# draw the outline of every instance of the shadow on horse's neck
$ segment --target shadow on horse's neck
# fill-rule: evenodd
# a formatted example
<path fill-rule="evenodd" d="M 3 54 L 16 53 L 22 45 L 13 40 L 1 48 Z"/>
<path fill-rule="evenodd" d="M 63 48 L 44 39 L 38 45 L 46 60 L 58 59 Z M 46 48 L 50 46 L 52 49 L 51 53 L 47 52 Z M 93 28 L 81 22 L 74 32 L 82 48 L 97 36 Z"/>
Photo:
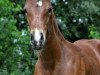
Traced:
<path fill-rule="evenodd" d="M 55 17 L 54 15 L 51 15 L 50 22 L 48 26 L 47 34 L 46 37 L 47 35 L 46 40 L 47 40 L 45 45 L 44 49 L 41 54 L 42 54 L 42 60 L 44 60 L 44 62 L 52 63 L 53 65 L 57 60 L 58 62 L 61 56 L 61 51 L 62 47 L 61 49 L 62 45 L 61 47 L 63 41 L 64 43 L 65 41 L 65 40 L 58 27 L 56 22 Z M 49 65 L 50 65 L 50 64 L 49 63 Z"/>
<path fill-rule="evenodd" d="M 63 41 L 65 40 L 64 37 L 60 31 L 56 22 L 56 20 L 54 14 L 52 14 L 50 18 L 50 23 L 48 25 L 47 36 L 46 34 L 47 38 L 46 36 L 47 40 L 47 44 L 50 45 L 50 41 L 51 43 L 55 43 L 58 44 L 56 42 L 64 40 Z"/>

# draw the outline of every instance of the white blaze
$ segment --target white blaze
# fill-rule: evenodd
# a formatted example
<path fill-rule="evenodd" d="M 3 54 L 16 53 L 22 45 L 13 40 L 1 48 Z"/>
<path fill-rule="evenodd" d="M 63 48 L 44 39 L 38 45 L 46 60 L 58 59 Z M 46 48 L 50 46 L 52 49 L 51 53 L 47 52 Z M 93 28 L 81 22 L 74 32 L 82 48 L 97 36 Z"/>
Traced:
<path fill-rule="evenodd" d="M 34 39 L 37 43 L 38 46 L 39 44 L 40 39 L 41 37 L 40 32 L 36 27 L 34 35 Z"/>
<path fill-rule="evenodd" d="M 37 5 L 41 7 L 42 5 L 42 1 L 41 0 L 37 2 Z"/>
<path fill-rule="evenodd" d="M 44 44 L 45 40 L 45 34 L 42 29 L 35 28 L 34 33 L 34 41 L 36 41 L 36 44 L 39 46 L 40 45 L 41 37 L 43 37 L 42 43 L 43 42 Z M 42 32 L 43 35 L 41 35 Z M 32 32 L 33 32 L 33 31 L 32 30 Z"/>

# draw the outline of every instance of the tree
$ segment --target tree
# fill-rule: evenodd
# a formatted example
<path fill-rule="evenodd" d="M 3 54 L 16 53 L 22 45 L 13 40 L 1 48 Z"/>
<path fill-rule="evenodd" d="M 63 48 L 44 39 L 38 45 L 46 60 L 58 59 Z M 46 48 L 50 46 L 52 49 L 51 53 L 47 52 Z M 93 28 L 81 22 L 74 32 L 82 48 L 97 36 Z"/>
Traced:
<path fill-rule="evenodd" d="M 0 0 L 0 11 L 1 9 L 0 14 L 0 75 L 27 75 L 31 74 L 32 71 L 30 70 L 34 70 L 30 67 L 32 66 L 31 59 L 31 54 L 29 52 L 30 48 L 29 45 L 30 45 L 29 41 L 30 41 L 28 29 L 25 29 L 19 32 L 17 28 L 16 27 L 17 20 L 16 19 L 14 16 L 15 14 L 13 13 L 16 13 L 22 9 L 20 5 L 16 5 L 16 8 L 14 5 L 14 3 L 13 3 L 8 0 Z"/>
<path fill-rule="evenodd" d="M 83 0 L 79 1 L 81 0 L 66 0 L 68 1 L 64 0 L 54 0 L 53 6 L 54 5 L 55 14 L 56 14 L 59 25 L 60 26 L 65 37 L 66 38 L 73 42 L 74 41 L 80 39 L 88 38 L 92 38 L 94 37 L 90 37 L 88 36 L 92 34 L 90 32 L 93 30 L 89 29 L 92 24 L 96 27 L 98 28 L 94 29 L 98 32 L 94 34 L 98 34 L 100 29 L 100 24 L 99 26 L 100 22 L 99 24 L 100 20 L 99 22 L 100 12 L 100 1 L 86 0 L 85 1 Z"/>

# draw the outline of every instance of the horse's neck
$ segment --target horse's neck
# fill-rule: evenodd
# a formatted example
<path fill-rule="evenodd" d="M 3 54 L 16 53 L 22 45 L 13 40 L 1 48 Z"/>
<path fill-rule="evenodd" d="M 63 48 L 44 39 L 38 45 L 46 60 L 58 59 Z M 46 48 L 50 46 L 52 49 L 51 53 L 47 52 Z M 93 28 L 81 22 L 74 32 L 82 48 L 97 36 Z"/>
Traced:
<path fill-rule="evenodd" d="M 52 18 L 51 23 L 48 27 L 47 36 L 46 34 L 47 38 L 46 36 L 47 40 L 46 38 L 46 44 L 44 49 L 41 54 L 42 58 L 43 58 L 44 62 L 51 63 L 55 63 L 53 62 L 59 61 L 61 54 L 61 48 L 60 47 L 61 41 L 64 41 L 65 40 L 63 36 L 59 30 L 54 17 L 53 15 Z"/>
<path fill-rule="evenodd" d="M 47 41 L 49 41 L 54 42 L 50 40 L 54 40 L 56 39 L 61 40 L 65 40 L 62 34 L 59 29 L 55 19 L 55 18 L 54 14 L 52 17 L 51 15 L 50 24 L 48 26 L 47 37 Z"/>

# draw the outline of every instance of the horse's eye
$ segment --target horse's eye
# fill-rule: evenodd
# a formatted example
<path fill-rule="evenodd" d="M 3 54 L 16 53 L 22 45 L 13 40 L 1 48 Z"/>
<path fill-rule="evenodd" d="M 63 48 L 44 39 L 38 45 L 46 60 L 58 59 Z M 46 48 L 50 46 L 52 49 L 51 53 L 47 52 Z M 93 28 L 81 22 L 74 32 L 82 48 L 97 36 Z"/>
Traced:
<path fill-rule="evenodd" d="M 52 8 L 49 8 L 48 11 L 49 14 L 51 14 L 52 10 Z"/>

